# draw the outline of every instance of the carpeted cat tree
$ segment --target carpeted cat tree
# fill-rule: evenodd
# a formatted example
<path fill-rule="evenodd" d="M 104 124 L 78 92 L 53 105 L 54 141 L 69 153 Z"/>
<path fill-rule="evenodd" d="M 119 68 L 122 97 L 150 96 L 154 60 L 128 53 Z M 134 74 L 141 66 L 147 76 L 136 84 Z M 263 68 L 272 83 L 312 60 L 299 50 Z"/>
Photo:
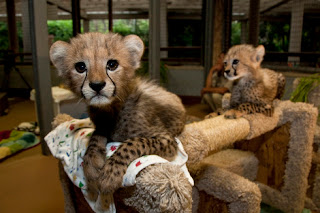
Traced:
<path fill-rule="evenodd" d="M 157 164 L 148 167 L 138 174 L 135 186 L 119 189 L 114 195 L 117 212 L 253 212 L 260 212 L 260 202 L 262 201 L 286 212 L 301 212 L 305 206 L 315 211 L 319 210 L 313 199 L 307 197 L 308 180 L 311 164 L 313 150 L 312 148 L 318 110 L 309 104 L 275 100 L 274 105 L 274 114 L 271 118 L 260 114 L 248 115 L 238 119 L 230 120 L 220 116 L 186 125 L 185 129 L 179 137 L 189 158 L 187 162 L 187 166 L 195 184 L 191 186 L 184 174 L 178 167 L 170 164 Z M 60 163 L 60 173 L 62 186 L 65 194 L 65 212 L 91 212 L 78 187 L 74 186 L 68 178 Z M 61 114 L 54 122 L 54 126 L 73 118 Z"/>

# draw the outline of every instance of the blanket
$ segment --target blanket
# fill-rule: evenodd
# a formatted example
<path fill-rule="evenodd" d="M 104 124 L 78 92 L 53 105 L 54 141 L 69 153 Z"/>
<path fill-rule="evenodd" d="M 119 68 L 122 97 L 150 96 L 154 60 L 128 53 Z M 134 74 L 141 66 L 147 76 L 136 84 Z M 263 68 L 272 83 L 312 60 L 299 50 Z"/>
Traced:
<path fill-rule="evenodd" d="M 108 200 L 109 204 L 109 209 L 104 209 L 99 198 L 96 200 L 90 200 L 87 190 L 86 180 L 83 171 L 83 157 L 86 151 L 90 137 L 95 128 L 89 118 L 87 119 L 76 119 L 62 123 L 46 136 L 45 140 L 53 156 L 61 160 L 65 171 L 69 178 L 76 186 L 80 188 L 86 200 L 94 212 L 115 213 L 116 211 L 113 199 L 113 195 L 108 195 L 108 197 L 103 196 L 103 201 Z M 149 155 L 141 157 L 133 161 L 129 166 L 123 180 L 122 186 L 125 187 L 134 185 L 136 176 L 141 170 L 150 165 L 157 163 L 171 163 L 179 165 L 191 184 L 193 185 L 193 180 L 190 175 L 185 164 L 188 158 L 188 157 L 184 150 L 181 142 L 177 139 L 176 139 L 178 146 L 178 153 L 175 159 L 170 162 L 156 155 Z M 106 145 L 106 159 L 113 155 L 122 143 L 120 142 L 108 142 Z"/>
<path fill-rule="evenodd" d="M 37 138 L 35 134 L 29 132 L 13 130 L 6 130 L 0 132 L 0 160 L 1 160 L 19 151 L 27 149 L 36 145 L 40 142 L 38 138 Z"/>

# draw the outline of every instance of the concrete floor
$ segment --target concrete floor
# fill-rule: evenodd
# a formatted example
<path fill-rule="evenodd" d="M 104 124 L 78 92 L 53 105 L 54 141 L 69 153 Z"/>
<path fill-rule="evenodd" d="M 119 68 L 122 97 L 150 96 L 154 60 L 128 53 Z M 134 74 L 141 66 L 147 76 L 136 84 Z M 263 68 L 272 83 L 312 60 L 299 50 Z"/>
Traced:
<path fill-rule="evenodd" d="M 19 153 L 0 162 L 0 211 L 3 213 L 16 213 L 20 212 L 29 213 L 39 213 L 37 212 L 55 213 L 64 212 L 63 194 L 60 185 L 58 173 L 57 160 L 52 157 L 43 156 L 41 152 L 41 146 L 39 145 Z M 29 121 L 35 121 L 36 119 L 34 104 L 32 101 L 17 98 L 17 99 L 10 99 L 10 106 L 8 115 L 2 116 L 0 118 L 0 131 L 5 130 L 10 130 L 22 122 Z"/>

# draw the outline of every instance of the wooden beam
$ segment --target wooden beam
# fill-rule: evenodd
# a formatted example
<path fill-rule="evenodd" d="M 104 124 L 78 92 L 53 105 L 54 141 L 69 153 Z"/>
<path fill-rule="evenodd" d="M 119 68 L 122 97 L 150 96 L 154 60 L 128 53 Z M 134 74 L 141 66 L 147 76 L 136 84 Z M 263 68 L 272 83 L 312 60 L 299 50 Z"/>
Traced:
<path fill-rule="evenodd" d="M 47 4 L 50 5 L 56 5 L 58 9 L 63 10 L 61 11 L 67 12 L 71 14 L 72 12 L 72 11 L 63 7 L 61 7 L 61 6 L 56 4 L 56 3 L 49 1 L 47 1 Z"/>
<path fill-rule="evenodd" d="M 16 22 L 15 4 L 14 0 L 6 0 L 7 19 L 9 35 L 9 49 L 17 53 L 18 52 L 19 52 L 18 40 Z"/>
<path fill-rule="evenodd" d="M 73 36 L 75 36 L 80 33 L 81 33 L 81 29 L 80 14 L 80 0 L 72 0 L 72 14 L 73 30 Z"/>
<path fill-rule="evenodd" d="M 109 27 L 108 25 L 109 29 L 109 32 L 113 32 L 113 16 L 112 7 L 113 5 L 112 0 L 108 0 L 108 17 Z"/>
<path fill-rule="evenodd" d="M 279 7 L 284 4 L 288 3 L 290 0 L 284 0 L 280 2 L 262 11 L 260 11 L 260 15 L 262 15 L 274 9 Z"/>
<path fill-rule="evenodd" d="M 160 0 L 149 0 L 149 5 L 150 3 L 149 10 L 149 69 L 150 77 L 155 80 L 159 82 L 160 82 Z"/>
<path fill-rule="evenodd" d="M 34 83 L 36 94 L 36 105 L 38 122 L 40 127 L 40 136 L 43 154 L 50 155 L 50 152 L 43 138 L 51 131 L 51 123 L 53 120 L 53 104 L 51 86 L 51 77 L 49 57 L 47 21 L 47 5 L 45 1 L 41 0 L 28 0 L 29 13 L 30 25 L 30 33 L 32 52 Z"/>
<path fill-rule="evenodd" d="M 72 11 L 61 6 L 53 2 L 48 0 L 47 3 L 49 5 L 53 5 L 57 6 L 58 9 L 64 11 L 64 12 L 68 12 L 68 13 L 72 14 Z M 81 16 L 81 15 L 80 13 L 80 18 L 85 20 L 89 20 L 85 17 Z"/>

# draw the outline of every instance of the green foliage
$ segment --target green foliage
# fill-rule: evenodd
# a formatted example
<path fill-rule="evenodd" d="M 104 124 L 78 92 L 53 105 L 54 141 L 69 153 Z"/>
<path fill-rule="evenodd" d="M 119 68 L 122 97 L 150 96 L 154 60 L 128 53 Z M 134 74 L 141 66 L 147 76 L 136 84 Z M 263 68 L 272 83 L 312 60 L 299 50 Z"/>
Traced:
<path fill-rule="evenodd" d="M 232 29 L 231 38 L 231 46 L 236 45 L 241 43 L 241 23 L 237 21 L 233 21 L 232 23 L 232 27 L 231 31 Z"/>
<path fill-rule="evenodd" d="M 290 27 L 288 23 L 278 22 L 264 22 L 260 24 L 259 43 L 264 45 L 267 51 L 272 51 L 284 52 L 288 51 L 289 43 L 289 41 Z"/>
<path fill-rule="evenodd" d="M 48 34 L 54 35 L 54 41 L 60 40 L 64 41 L 68 41 L 73 35 L 72 22 L 72 20 L 58 20 L 56 21 L 49 21 L 47 22 L 48 26 Z"/>
<path fill-rule="evenodd" d="M 162 84 L 166 84 L 168 81 L 168 67 L 163 63 L 165 62 L 160 61 L 160 83 Z M 135 71 L 138 76 L 147 77 L 149 76 L 149 66 L 148 62 L 141 62 L 141 67 Z"/>
<path fill-rule="evenodd" d="M 148 45 L 149 27 L 149 21 L 144 19 L 134 19 L 130 20 L 115 20 L 113 26 L 113 31 L 116 33 L 118 33 L 124 36 L 131 34 L 135 34 L 137 35 L 144 41 L 145 45 Z"/>
<path fill-rule="evenodd" d="M 201 46 L 202 32 L 202 25 L 201 20 L 186 20 L 188 21 L 181 19 L 169 19 L 168 22 L 168 46 Z M 200 57 L 201 53 L 201 50 L 183 49 L 185 50 L 172 50 L 168 51 L 168 57 L 179 58 L 196 57 Z"/>
<path fill-rule="evenodd" d="M 197 20 L 191 20 L 185 21 L 187 20 L 171 19 L 173 20 L 168 20 L 168 32 L 171 36 L 168 37 L 168 40 L 169 46 L 196 46 L 201 45 L 201 33 L 200 33 L 202 29 L 201 21 Z"/>
<path fill-rule="evenodd" d="M 318 74 L 316 74 L 309 77 L 307 77 L 301 78 L 299 83 L 297 87 L 293 92 L 291 97 L 290 100 L 294 102 L 308 102 L 308 96 L 309 92 L 313 90 L 316 87 L 320 85 L 320 75 Z"/>
<path fill-rule="evenodd" d="M 113 31 L 116 33 L 118 33 L 124 36 L 128 35 L 133 33 L 134 30 L 132 25 L 129 25 L 128 20 L 116 20 L 114 23 L 113 27 Z"/>
<path fill-rule="evenodd" d="M 310 18 L 312 19 L 304 19 L 303 28 L 302 40 L 301 45 L 301 51 L 302 51 L 309 52 L 307 51 L 314 52 L 319 52 L 320 48 L 319 30 L 319 26 L 318 22 L 314 19 Z"/>
<path fill-rule="evenodd" d="M 146 46 L 148 45 L 149 37 L 149 20 L 139 19 L 137 21 L 136 19 L 135 30 L 135 34 L 139 35 L 140 37 L 144 42 Z"/>
<path fill-rule="evenodd" d="M 0 50 L 8 50 L 9 48 L 9 42 L 8 27 L 6 22 L 0 22 Z M 17 22 L 17 33 L 18 39 L 19 51 L 22 51 L 23 42 L 22 31 L 22 27 L 21 22 Z"/>
<path fill-rule="evenodd" d="M 122 19 L 118 19 L 113 21 L 113 32 L 118 33 L 124 36 L 131 34 L 135 34 L 139 36 L 144 42 L 147 46 L 148 42 L 149 28 L 149 21 L 146 19 L 125 19 L 127 20 Z M 94 20 L 90 22 L 90 31 L 93 32 L 100 32 L 104 33 L 108 32 L 108 20 Z"/>
<path fill-rule="evenodd" d="M 9 47 L 8 30 L 7 23 L 4 22 L 0 22 L 0 50 L 7 50 Z"/>
<path fill-rule="evenodd" d="M 89 31 L 92 32 L 99 32 L 104 33 L 108 32 L 108 20 L 91 20 L 89 24 Z"/>
<path fill-rule="evenodd" d="M 260 213 L 272 213 L 270 212 L 275 213 L 283 213 L 282 211 L 266 204 L 262 203 L 259 205 L 261 206 L 261 210 Z"/>

